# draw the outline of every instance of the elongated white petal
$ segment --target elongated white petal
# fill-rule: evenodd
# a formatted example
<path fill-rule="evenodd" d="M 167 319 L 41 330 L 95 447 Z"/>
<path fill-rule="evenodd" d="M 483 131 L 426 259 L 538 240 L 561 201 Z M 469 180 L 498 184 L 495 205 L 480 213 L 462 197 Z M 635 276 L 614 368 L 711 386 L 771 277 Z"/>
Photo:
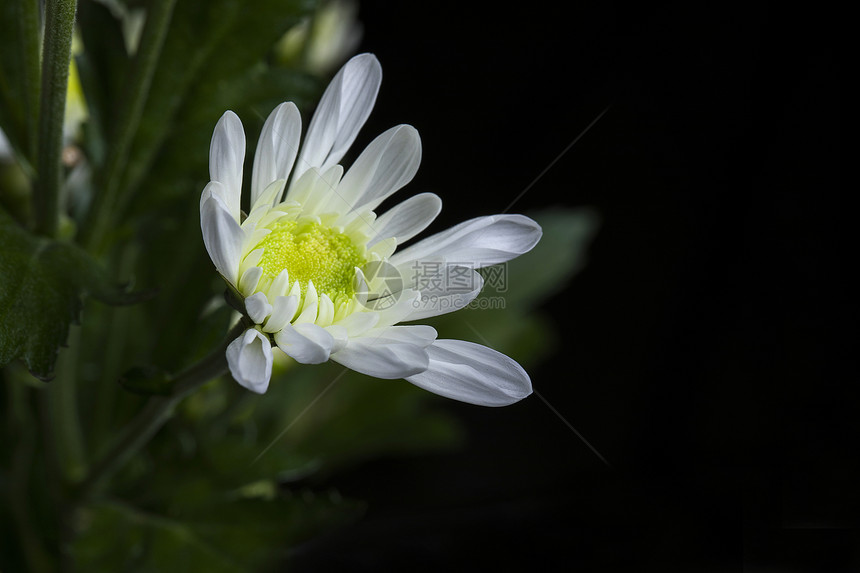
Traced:
<path fill-rule="evenodd" d="M 442 206 L 442 201 L 438 196 L 432 193 L 424 193 L 414 196 L 393 207 L 378 218 L 372 225 L 375 235 L 368 243 L 369 248 L 380 241 L 392 237 L 400 244 L 410 239 L 425 229 L 440 213 Z"/>
<path fill-rule="evenodd" d="M 226 111 L 216 125 L 210 145 L 209 162 L 210 180 L 221 182 L 226 192 L 225 201 L 234 220 L 239 221 L 241 191 L 242 187 L 243 167 L 246 143 L 242 123 L 236 114 L 231 111 Z"/>
<path fill-rule="evenodd" d="M 295 104 L 291 102 L 285 102 L 276 107 L 267 118 L 260 135 L 254 160 L 251 190 L 251 204 L 255 204 L 259 195 L 275 180 L 288 180 L 298 151 L 300 140 L 302 123 L 299 111 Z M 273 203 L 280 199 L 280 193 L 277 197 L 273 197 Z"/>
<path fill-rule="evenodd" d="M 407 184 L 414 176 L 420 164 L 421 154 L 421 144 L 417 129 L 408 125 L 401 125 L 390 129 L 378 136 L 360 155 L 344 176 L 338 189 L 338 194 L 330 199 L 329 208 L 340 212 L 348 212 L 354 209 L 374 208 L 386 198 Z"/>
<path fill-rule="evenodd" d="M 317 167 L 323 170 L 340 162 L 354 140 L 372 110 L 381 82 L 382 73 L 380 64 L 372 54 L 361 54 L 348 61 L 332 80 L 323 95 L 309 126 L 306 138 L 294 170 L 294 180 L 310 167 Z"/>
<path fill-rule="evenodd" d="M 406 342 L 395 342 L 367 337 L 363 337 L 355 339 L 350 338 L 346 346 L 331 355 L 331 359 L 355 371 L 375 377 L 385 379 L 396 379 L 414 375 L 423 371 L 428 367 L 429 361 L 427 353 L 422 346 Z"/>
<path fill-rule="evenodd" d="M 477 268 L 505 262 L 530 250 L 536 245 L 542 234 L 540 226 L 530 218 L 522 215 L 495 215 L 468 220 L 447 230 L 431 236 L 393 255 L 390 262 L 397 266 L 416 260 L 440 257 L 459 266 Z"/>
<path fill-rule="evenodd" d="M 226 350 L 226 356 L 231 374 L 236 381 L 247 389 L 259 394 L 265 393 L 269 384 L 272 368 L 272 354 L 271 345 L 267 337 L 256 329 L 248 329 L 231 343 Z"/>
<path fill-rule="evenodd" d="M 428 391 L 453 399 L 473 404 L 487 406 L 504 406 L 517 402 L 533 392 L 529 376 L 518 363 L 503 354 L 489 348 L 471 342 L 456 340 L 438 340 L 426 349 L 430 357 L 429 367 L 423 372 L 406 378 L 406 380 Z"/>
<path fill-rule="evenodd" d="M 307 364 L 317 364 L 325 362 L 329 359 L 330 353 L 335 341 L 332 335 L 321 327 L 311 323 L 303 323 L 294 325 L 287 325 L 274 335 L 276 343 L 280 349 L 300 363 Z"/>
<path fill-rule="evenodd" d="M 265 294 L 261 292 L 258 292 L 250 296 L 245 299 L 245 307 L 249 317 L 252 320 L 257 324 L 262 324 L 268 316 L 272 313 L 273 307 L 269 302 Z"/>
<path fill-rule="evenodd" d="M 211 194 L 203 203 L 201 207 L 201 228 L 205 247 L 218 272 L 232 285 L 236 286 L 243 238 L 243 233 L 239 224 L 230 214 L 219 197 Z"/>
<path fill-rule="evenodd" d="M 361 336 L 363 338 L 371 340 L 375 343 L 379 342 L 392 343 L 392 342 L 413 344 L 424 348 L 436 341 L 437 333 L 433 327 L 426 325 L 400 325 L 398 326 L 389 326 L 371 329 Z"/>

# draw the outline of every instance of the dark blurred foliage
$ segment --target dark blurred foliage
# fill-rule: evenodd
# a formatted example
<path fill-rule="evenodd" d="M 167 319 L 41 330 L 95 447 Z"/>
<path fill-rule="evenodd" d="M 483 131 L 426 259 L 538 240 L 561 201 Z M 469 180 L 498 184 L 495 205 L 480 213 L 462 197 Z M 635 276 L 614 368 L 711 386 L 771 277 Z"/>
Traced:
<path fill-rule="evenodd" d="M 512 407 L 491 411 L 448 402 L 439 406 L 465 422 L 469 445 L 455 454 L 376 460 L 330 480 L 346 495 L 367 500 L 368 514 L 358 523 L 303 548 L 296 561 L 301 571 L 335 567 L 356 570 L 527 567 L 570 570 L 751 571 L 846 571 L 857 564 L 858 464 L 855 435 L 856 403 L 848 399 L 856 307 L 845 280 L 846 207 L 841 192 L 841 48 L 836 15 L 817 7 L 739 3 L 671 4 L 550 3 L 510 6 L 449 2 L 427 4 L 363 2 L 360 16 L 366 28 L 363 49 L 378 54 L 386 77 L 365 138 L 397 122 L 412 123 L 422 135 L 425 158 L 411 189 L 437 191 L 446 201 L 436 228 L 475 215 L 557 206 L 595 207 L 602 221 L 583 272 L 542 307 L 557 332 L 550 360 L 531 370 L 536 395 Z M 608 468 L 567 425 L 576 429 L 612 465 Z M 566 149 L 606 107 L 607 112 L 573 147 Z"/>

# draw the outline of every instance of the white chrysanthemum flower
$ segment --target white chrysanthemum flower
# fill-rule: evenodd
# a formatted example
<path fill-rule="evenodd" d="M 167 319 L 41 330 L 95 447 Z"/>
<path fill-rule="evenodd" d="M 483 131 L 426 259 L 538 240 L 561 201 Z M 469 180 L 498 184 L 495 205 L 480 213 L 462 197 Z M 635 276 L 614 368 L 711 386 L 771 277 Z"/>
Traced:
<path fill-rule="evenodd" d="M 441 211 L 441 199 L 432 193 L 417 194 L 377 217 L 373 210 L 412 179 L 420 163 L 421 145 L 416 129 L 403 124 L 376 137 L 346 172 L 340 163 L 371 111 L 381 82 L 381 67 L 373 54 L 355 56 L 337 73 L 321 99 L 300 149 L 301 117 L 294 103 L 280 104 L 264 123 L 254 160 L 250 190 L 250 212 L 244 219 L 240 209 L 245 140 L 242 124 L 234 113 L 227 111 L 216 125 L 210 148 L 210 183 L 204 188 L 200 205 L 203 240 L 214 265 L 243 303 L 246 314 L 254 324 L 227 347 L 230 372 L 239 383 L 258 394 L 266 391 L 271 376 L 273 344 L 300 363 L 314 364 L 332 360 L 358 372 L 384 379 L 404 379 L 431 392 L 474 404 L 502 407 L 531 394 L 531 381 L 522 367 L 509 357 L 478 344 L 456 340 L 439 340 L 432 326 L 398 324 L 460 309 L 478 295 L 484 282 L 474 269 L 505 262 L 532 249 L 542 234 L 537 223 L 522 215 L 502 215 L 474 218 L 398 251 L 396 247 L 424 230 Z M 445 280 L 454 276 L 470 280 Z"/>

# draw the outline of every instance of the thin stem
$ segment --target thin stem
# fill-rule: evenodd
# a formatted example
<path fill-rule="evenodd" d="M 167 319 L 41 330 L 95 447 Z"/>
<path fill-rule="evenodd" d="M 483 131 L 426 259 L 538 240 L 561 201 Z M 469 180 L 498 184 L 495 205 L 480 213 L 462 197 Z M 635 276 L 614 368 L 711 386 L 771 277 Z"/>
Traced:
<path fill-rule="evenodd" d="M 47 395 L 49 409 L 54 435 L 54 444 L 57 449 L 57 462 L 64 478 L 71 483 L 81 480 L 86 471 L 86 460 L 83 435 L 79 411 L 77 388 L 77 358 L 79 351 L 81 334 L 79 326 L 73 326 L 70 330 L 68 342 L 69 349 L 59 356 L 56 380 L 44 391 Z"/>
<path fill-rule="evenodd" d="M 175 407 L 180 401 L 207 382 L 227 371 L 226 347 L 248 327 L 243 319 L 229 332 L 224 343 L 206 357 L 174 377 L 172 394 L 165 397 L 151 398 L 143 409 L 122 432 L 107 453 L 93 468 L 78 490 L 78 500 L 84 501 L 98 491 L 109 477 L 142 449 L 171 417 Z"/>
<path fill-rule="evenodd" d="M 104 358 L 101 378 L 98 382 L 97 390 L 89 402 L 92 412 L 89 425 L 90 435 L 99 438 L 110 435 L 110 427 L 114 419 L 117 396 L 121 389 L 120 385 L 116 382 L 122 371 L 123 357 L 131 331 L 127 326 L 133 309 L 126 307 L 112 307 L 104 306 L 102 310 L 106 317 L 105 335 L 103 339 Z M 110 267 L 118 269 L 117 276 L 121 279 L 132 276 L 138 262 L 140 248 L 138 243 L 125 243 L 112 254 L 114 261 Z"/>
<path fill-rule="evenodd" d="M 112 135 L 104 168 L 100 177 L 101 184 L 88 214 L 87 221 L 82 230 L 81 243 L 91 249 L 98 249 L 111 224 L 110 215 L 114 212 L 133 140 L 138 128 L 172 15 L 176 0 L 155 0 L 149 10 L 139 45 L 130 69 L 130 80 L 120 104 L 116 120 L 116 129 Z"/>
<path fill-rule="evenodd" d="M 15 436 L 17 440 L 14 445 L 8 487 L 9 504 L 13 518 L 16 522 L 22 552 L 29 569 L 37 573 L 51 570 L 51 559 L 33 523 L 33 511 L 27 506 L 30 498 L 29 486 L 31 482 L 30 474 L 36 447 L 36 431 L 32 409 L 28 399 L 28 390 L 24 382 L 13 377 L 10 368 L 7 372 L 8 378 L 4 381 L 7 393 L 7 420 L 10 436 Z"/>
<path fill-rule="evenodd" d="M 45 8 L 45 31 L 43 49 L 42 79 L 40 105 L 37 171 L 38 175 L 34 194 L 36 225 L 37 231 L 44 235 L 54 237 L 57 232 L 59 220 L 59 196 L 61 185 L 61 158 L 63 129 L 72 40 L 77 0 L 47 0 Z"/>

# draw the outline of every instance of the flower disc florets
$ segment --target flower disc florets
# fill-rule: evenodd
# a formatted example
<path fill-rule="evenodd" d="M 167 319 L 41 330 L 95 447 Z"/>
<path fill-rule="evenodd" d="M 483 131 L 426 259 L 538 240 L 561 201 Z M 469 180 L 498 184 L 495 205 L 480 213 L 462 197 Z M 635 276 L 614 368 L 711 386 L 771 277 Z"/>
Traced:
<path fill-rule="evenodd" d="M 364 265 L 366 250 L 364 244 L 357 244 L 346 234 L 313 221 L 288 221 L 276 222 L 270 227 L 271 231 L 256 247 L 264 249 L 258 264 L 264 271 L 263 277 L 273 281 L 281 271 L 286 269 L 291 279 L 298 282 L 302 291 L 302 295 L 306 294 L 308 282 L 313 282 L 318 292 L 327 294 L 334 302 L 352 297 L 354 293 L 355 268 Z"/>

